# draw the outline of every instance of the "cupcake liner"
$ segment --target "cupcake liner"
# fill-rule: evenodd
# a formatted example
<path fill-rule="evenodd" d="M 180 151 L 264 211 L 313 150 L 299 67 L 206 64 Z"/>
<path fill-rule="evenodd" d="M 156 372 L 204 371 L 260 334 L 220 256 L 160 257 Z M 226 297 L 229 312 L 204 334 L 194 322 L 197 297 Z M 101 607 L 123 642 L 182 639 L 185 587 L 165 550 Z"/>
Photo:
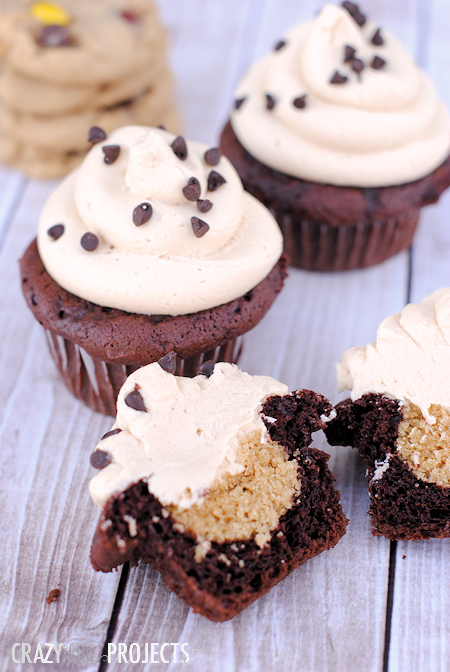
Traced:
<path fill-rule="evenodd" d="M 97 412 L 115 417 L 116 413 L 116 402 L 119 391 L 128 376 L 141 366 L 133 364 L 128 365 L 107 363 L 100 359 L 91 357 L 83 348 L 46 328 L 45 332 L 51 355 L 67 387 L 75 396 Z M 243 337 L 241 336 L 217 346 L 213 349 L 199 353 L 188 358 L 177 357 L 176 375 L 189 377 L 193 377 L 198 374 L 201 363 L 208 361 L 237 363 L 241 354 Z"/>
<path fill-rule="evenodd" d="M 420 208 L 414 208 L 403 214 L 398 216 L 361 224 L 333 226 L 326 223 L 320 223 L 290 214 L 279 215 L 272 211 L 278 222 L 285 238 L 285 250 L 290 255 L 291 265 L 308 270 L 329 271 L 346 270 L 369 267 L 385 260 L 410 246 L 419 218 Z"/>

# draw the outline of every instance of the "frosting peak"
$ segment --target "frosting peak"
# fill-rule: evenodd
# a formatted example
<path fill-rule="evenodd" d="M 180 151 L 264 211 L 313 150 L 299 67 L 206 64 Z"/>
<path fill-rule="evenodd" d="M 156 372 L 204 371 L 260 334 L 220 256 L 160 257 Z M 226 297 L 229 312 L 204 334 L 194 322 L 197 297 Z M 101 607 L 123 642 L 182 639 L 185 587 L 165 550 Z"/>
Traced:
<path fill-rule="evenodd" d="M 450 374 L 450 288 L 443 288 L 430 295 L 417 304 L 408 304 L 402 311 L 385 319 L 378 328 L 376 342 L 363 347 L 354 347 L 345 352 L 340 363 L 336 364 L 338 390 L 350 389 L 352 401 L 368 393 L 382 394 L 404 402 L 411 402 L 420 408 L 423 415 L 428 422 L 433 423 L 434 419 L 430 413 L 430 405 L 437 404 L 450 409 L 450 387 L 448 382 Z"/>
<path fill-rule="evenodd" d="M 92 148 L 79 168 L 64 180 L 47 202 L 40 220 L 38 239 L 39 252 L 48 273 L 67 291 L 99 305 L 144 314 L 187 314 L 214 307 L 240 297 L 264 279 L 272 269 L 282 253 L 282 236 L 272 215 L 255 199 L 244 191 L 237 173 L 225 157 L 214 156 L 213 167 L 205 154 L 208 147 L 200 143 L 184 141 L 163 130 L 139 126 L 130 126 L 116 130 Z M 88 250 L 79 242 L 87 233 L 97 243 Z M 48 232 L 57 224 L 63 224 L 65 232 L 56 239 Z"/>
<path fill-rule="evenodd" d="M 251 68 L 240 83 L 235 98 L 243 101 L 231 114 L 232 127 L 242 145 L 257 159 L 270 167 L 298 178 L 343 186 L 378 187 L 400 184 L 421 178 L 435 169 L 444 161 L 450 151 L 450 121 L 447 113 L 426 76 L 392 35 L 369 20 L 360 25 L 346 9 L 327 4 L 314 20 L 297 26 L 286 35 L 283 45 L 263 58 Z M 303 97 L 303 105 L 295 103 Z"/>

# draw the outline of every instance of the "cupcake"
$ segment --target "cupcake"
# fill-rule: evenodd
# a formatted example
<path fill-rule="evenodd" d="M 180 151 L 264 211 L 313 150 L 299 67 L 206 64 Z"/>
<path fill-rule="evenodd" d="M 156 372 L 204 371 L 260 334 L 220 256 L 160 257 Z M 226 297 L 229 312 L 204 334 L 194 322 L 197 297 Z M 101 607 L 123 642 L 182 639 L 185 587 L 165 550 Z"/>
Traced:
<path fill-rule="evenodd" d="M 267 209 L 243 190 L 239 177 L 228 160 L 218 150 L 154 128 L 130 125 L 108 135 L 98 128 L 91 129 L 90 138 L 94 145 L 79 168 L 66 177 L 49 199 L 42 212 L 37 240 L 32 242 L 21 261 L 23 290 L 30 309 L 46 331 L 52 355 L 68 388 L 93 409 L 114 416 L 117 393 L 128 375 L 140 366 L 154 362 L 174 350 L 177 354 L 176 370 L 179 375 L 195 376 L 204 361 L 236 361 L 240 351 L 239 337 L 258 323 L 282 288 L 287 262 L 282 255 L 283 242 L 279 227 Z"/>
<path fill-rule="evenodd" d="M 350 445 L 357 448 L 366 464 L 373 534 L 391 539 L 419 539 L 450 537 L 450 322 L 450 288 L 444 288 L 435 292 L 419 303 L 407 305 L 403 311 L 384 320 L 378 329 L 376 342 L 364 347 L 355 347 L 346 352 L 337 366 L 338 390 L 351 389 L 351 398 L 336 406 L 336 418 L 327 425 L 326 432 L 329 443 L 333 445 Z"/>
<path fill-rule="evenodd" d="M 90 482 L 90 494 L 102 511 L 92 545 L 91 558 L 94 569 L 108 572 L 126 561 L 136 564 L 140 558 L 159 571 L 168 587 L 196 611 L 214 621 L 226 621 L 237 614 L 308 559 L 335 545 L 345 532 L 347 522 L 339 503 L 339 494 L 332 485 L 334 478 L 327 466 L 328 455 L 311 447 L 311 432 L 323 428 L 332 410 L 331 404 L 322 396 L 305 389 L 289 394 L 286 386 L 270 377 L 250 376 L 229 363 L 219 363 L 207 373 L 191 379 L 175 377 L 155 363 L 132 373 L 119 393 L 116 424 L 99 442 L 90 463 L 100 471 Z"/>
<path fill-rule="evenodd" d="M 127 124 L 165 125 L 172 131 L 178 131 L 178 116 L 173 103 L 173 84 L 165 59 L 166 39 L 153 0 L 62 0 L 61 4 L 16 0 L 12 2 L 3 1 L 0 10 L 0 160 L 23 170 L 31 176 L 49 178 L 63 176 L 80 163 L 89 146 L 85 129 L 97 125 L 108 131 Z"/>
<path fill-rule="evenodd" d="M 283 231 L 286 250 L 295 266 L 312 270 L 340 270 L 367 267 L 384 260 L 410 245 L 422 206 L 435 202 L 450 183 L 450 121 L 447 113 L 426 76 L 414 63 L 394 37 L 365 17 L 353 3 L 344 2 L 342 7 L 327 5 L 314 19 L 291 30 L 274 50 L 251 68 L 237 87 L 235 107 L 222 135 L 221 147 L 238 171 L 245 187 L 274 213 Z"/>

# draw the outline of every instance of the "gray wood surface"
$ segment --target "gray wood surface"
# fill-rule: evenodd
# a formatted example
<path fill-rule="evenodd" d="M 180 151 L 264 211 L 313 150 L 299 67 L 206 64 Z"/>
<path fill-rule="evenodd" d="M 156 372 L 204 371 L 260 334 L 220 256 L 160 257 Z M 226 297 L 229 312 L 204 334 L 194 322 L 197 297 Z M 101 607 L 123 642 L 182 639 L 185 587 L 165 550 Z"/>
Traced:
<path fill-rule="evenodd" d="M 185 642 L 198 658 L 190 663 L 200 672 L 285 672 L 449 672 L 450 541 L 391 543 L 371 536 L 364 468 L 354 450 L 328 447 L 322 436 L 316 435 L 315 445 L 331 454 L 330 465 L 337 478 L 344 510 L 350 521 L 347 534 L 334 549 L 313 559 L 230 623 L 214 624 L 195 614 L 165 587 L 158 574 L 144 566 L 107 575 L 94 573 L 89 562 L 89 547 L 99 512 L 88 497 L 87 484 L 93 473 L 87 459 L 101 434 L 110 427 L 111 421 L 86 409 L 66 391 L 49 356 L 42 331 L 29 312 L 21 295 L 17 261 L 35 233 L 39 212 L 55 183 L 25 180 L 18 172 L 0 168 L 0 367 L 0 504 L 4 513 L 0 539 L 0 670 L 40 670 L 43 664 L 14 664 L 11 660 L 12 644 L 56 642 L 91 649 L 98 661 L 72 661 L 62 653 L 59 670 L 96 670 L 107 638 L 113 644 Z M 246 371 L 276 376 L 294 389 L 306 386 L 338 401 L 333 364 L 346 348 L 373 340 L 380 320 L 450 281 L 450 193 L 424 211 L 413 249 L 369 270 L 320 275 L 292 269 L 285 288 L 267 316 L 246 338 L 241 365 Z M 235 87 L 247 66 L 276 42 L 295 23 L 309 18 L 323 4 L 317 0 L 160 0 L 161 12 L 171 36 L 171 58 L 178 85 L 178 98 L 187 137 L 215 144 L 226 120 Z M 400 39 L 429 72 L 442 98 L 450 107 L 450 8 L 446 0 L 366 0 L 363 9 Z M 155 665 L 118 665 L 117 656 L 107 670 L 154 669 Z M 62 589 L 59 602 L 47 605 L 44 598 L 53 587 Z M 180 662 L 157 666 L 158 669 L 184 669 Z"/>

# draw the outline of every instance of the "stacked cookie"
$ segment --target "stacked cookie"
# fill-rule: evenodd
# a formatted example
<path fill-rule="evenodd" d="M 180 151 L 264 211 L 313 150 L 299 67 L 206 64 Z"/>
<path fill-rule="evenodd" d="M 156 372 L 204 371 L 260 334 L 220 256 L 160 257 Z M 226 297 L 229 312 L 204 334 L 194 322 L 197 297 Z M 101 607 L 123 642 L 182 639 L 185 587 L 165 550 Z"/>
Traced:
<path fill-rule="evenodd" d="M 36 177 L 59 177 L 78 164 L 88 149 L 87 129 L 97 124 L 107 131 L 126 124 L 164 125 L 171 130 L 177 130 L 178 120 L 173 104 L 172 80 L 165 60 L 166 39 L 155 8 L 150 0 L 65 0 L 60 6 L 51 3 L 1 0 L 0 5 L 0 56 L 2 63 L 0 78 L 0 161 L 13 165 Z"/>

